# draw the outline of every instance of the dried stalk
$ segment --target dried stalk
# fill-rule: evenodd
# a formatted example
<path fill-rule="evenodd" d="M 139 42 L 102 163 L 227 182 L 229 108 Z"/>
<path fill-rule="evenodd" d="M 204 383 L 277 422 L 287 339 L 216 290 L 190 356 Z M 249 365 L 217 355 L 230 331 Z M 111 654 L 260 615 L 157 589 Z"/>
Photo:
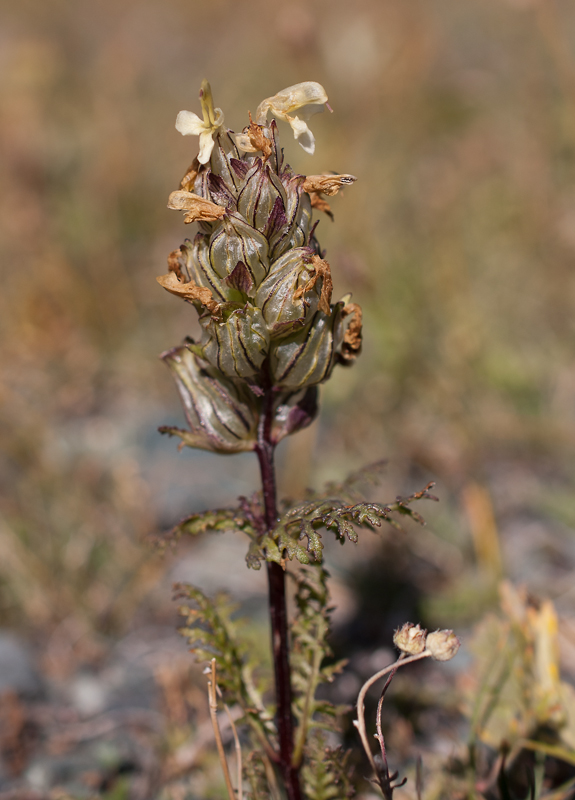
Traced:
<path fill-rule="evenodd" d="M 236 755 L 236 761 L 237 765 L 236 769 L 237 773 L 237 800 L 243 800 L 243 784 L 242 759 L 241 746 L 236 726 L 233 719 L 231 712 L 228 706 L 224 703 L 224 709 L 228 718 L 231 727 L 234 740 Z M 221 697 L 221 693 L 218 687 L 218 692 Z"/>
<path fill-rule="evenodd" d="M 427 649 L 416 655 L 406 657 L 400 656 L 397 661 L 379 671 L 366 681 L 359 692 L 357 703 L 357 719 L 353 722 L 357 729 L 364 749 L 370 764 L 376 776 L 378 776 L 379 772 L 369 744 L 366 727 L 365 718 L 365 698 L 368 691 L 374 683 L 386 675 L 393 673 L 392 678 L 399 667 L 415 662 L 432 655 L 431 651 Z"/>
<path fill-rule="evenodd" d="M 232 785 L 226 758 L 217 717 L 217 697 L 216 668 L 216 658 L 211 659 L 211 680 L 208 681 L 208 687 L 209 709 L 215 736 L 218 753 L 223 772 L 229 799 L 230 800 L 236 800 L 236 795 Z"/>

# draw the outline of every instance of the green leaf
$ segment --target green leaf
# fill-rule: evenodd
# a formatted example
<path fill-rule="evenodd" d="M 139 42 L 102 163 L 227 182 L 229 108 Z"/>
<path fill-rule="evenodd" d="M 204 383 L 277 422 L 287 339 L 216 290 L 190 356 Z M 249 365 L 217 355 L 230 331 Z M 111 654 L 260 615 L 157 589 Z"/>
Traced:
<path fill-rule="evenodd" d="M 332 655 L 328 640 L 330 629 L 330 611 L 327 584 L 328 572 L 318 564 L 314 564 L 309 567 L 300 570 L 293 578 L 297 585 L 295 600 L 297 609 L 297 613 L 292 625 L 292 650 L 290 660 L 292 668 L 292 682 L 294 690 L 294 702 L 293 706 L 298 725 L 295 737 L 294 763 L 301 763 L 307 756 L 307 744 L 310 733 L 313 729 L 324 726 L 327 719 L 331 720 L 329 726 L 333 731 L 333 719 L 338 716 L 338 710 L 329 701 L 316 699 L 317 688 L 322 684 L 331 682 L 336 674 L 343 668 L 345 661 L 325 666 L 324 661 Z"/>
<path fill-rule="evenodd" d="M 275 727 L 263 703 L 262 694 L 256 689 L 253 679 L 253 669 L 257 665 L 250 660 L 248 646 L 238 644 L 237 629 L 241 623 L 231 619 L 236 608 L 223 593 L 211 600 L 199 589 L 190 585 L 178 584 L 175 588 L 177 597 L 190 601 L 191 605 L 182 605 L 179 610 L 186 623 L 179 631 L 189 642 L 191 651 L 198 661 L 208 661 L 215 657 L 217 664 L 217 680 L 224 699 L 230 705 L 239 705 L 244 711 L 243 721 L 249 725 L 254 736 L 268 752 L 272 749 L 276 734 Z"/>
<path fill-rule="evenodd" d="M 350 782 L 351 770 L 348 763 L 351 751 L 344 752 L 341 747 L 332 749 L 326 746 L 326 740 L 324 734 L 316 731 L 310 742 L 310 755 L 303 767 L 302 774 L 305 790 L 305 795 L 308 800 L 345 800 L 354 796 L 355 792 Z"/>
<path fill-rule="evenodd" d="M 337 539 L 342 542 L 348 539 L 354 543 L 358 541 L 357 528 L 364 528 L 373 531 L 381 527 L 382 521 L 401 531 L 401 525 L 393 518 L 392 513 L 409 516 L 420 524 L 425 524 L 423 518 L 410 507 L 411 503 L 422 498 L 437 500 L 428 490 L 434 485 L 430 483 L 423 490 L 405 498 L 397 498 L 395 504 L 382 504 L 370 502 L 361 502 L 350 505 L 345 503 L 345 497 L 318 497 L 282 510 L 283 514 L 274 530 L 268 534 L 268 538 L 275 541 L 282 557 L 290 559 L 297 558 L 301 563 L 308 564 L 311 556 L 320 563 L 322 557 L 323 545 L 320 532 L 321 528 L 334 531 Z M 307 538 L 307 553 L 304 553 L 298 543 L 303 537 Z M 267 550 L 267 560 L 278 560 L 277 554 L 272 550 Z"/>

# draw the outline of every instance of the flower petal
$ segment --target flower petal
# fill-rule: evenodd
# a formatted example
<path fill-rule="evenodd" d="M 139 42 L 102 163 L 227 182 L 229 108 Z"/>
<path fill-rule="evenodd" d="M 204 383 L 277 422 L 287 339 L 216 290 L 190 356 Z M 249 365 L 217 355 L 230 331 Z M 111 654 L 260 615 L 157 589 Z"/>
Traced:
<path fill-rule="evenodd" d="M 209 130 L 203 129 L 199 136 L 200 151 L 198 157 L 199 164 L 205 164 L 209 162 L 214 145 L 213 132 L 210 128 Z"/>
<path fill-rule="evenodd" d="M 178 113 L 175 126 L 178 131 L 183 135 L 200 135 L 205 128 L 204 121 L 198 117 L 194 112 L 183 110 Z"/>
<path fill-rule="evenodd" d="M 267 112 L 271 109 L 273 113 L 282 118 L 306 105 L 322 105 L 327 103 L 328 98 L 324 88 L 317 82 L 307 81 L 288 87 L 262 102 L 257 109 L 256 118 L 258 124 L 263 124 L 267 117 Z"/>
<path fill-rule="evenodd" d="M 257 152 L 257 148 L 252 144 L 248 133 L 242 133 L 240 134 L 236 134 L 235 137 L 236 146 L 241 150 L 245 152 Z"/>
<path fill-rule="evenodd" d="M 313 154 L 315 150 L 315 139 L 306 122 L 305 122 L 297 117 L 287 118 L 288 121 L 294 132 L 294 137 L 302 147 L 307 154 Z"/>

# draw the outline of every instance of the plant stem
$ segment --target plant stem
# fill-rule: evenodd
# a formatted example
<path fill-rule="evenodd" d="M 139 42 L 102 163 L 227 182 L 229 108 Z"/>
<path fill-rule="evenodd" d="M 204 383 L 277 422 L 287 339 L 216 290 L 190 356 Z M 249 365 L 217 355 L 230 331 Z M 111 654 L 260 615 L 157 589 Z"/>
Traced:
<path fill-rule="evenodd" d="M 291 704 L 292 700 L 289 657 L 285 578 L 285 572 L 279 564 L 272 562 L 267 562 L 272 645 L 275 678 L 279 748 L 279 765 L 289 800 L 302 800 L 298 771 L 292 764 L 294 731 Z M 271 442 L 271 426 L 273 410 L 273 393 L 269 389 L 263 400 L 263 408 L 258 433 L 258 443 L 255 449 L 259 461 L 261 473 L 266 527 L 269 532 L 276 526 L 278 517 L 274 456 L 275 445 Z"/>
<path fill-rule="evenodd" d="M 378 775 L 378 769 L 373 756 L 367 733 L 365 718 L 365 698 L 368 690 L 376 681 L 392 672 L 395 673 L 401 667 L 430 656 L 431 652 L 426 649 L 422 653 L 406 657 L 400 656 L 397 661 L 379 671 L 368 679 L 363 685 L 359 693 L 357 701 L 357 719 L 353 722 L 359 733 L 366 755 L 376 776 Z"/>

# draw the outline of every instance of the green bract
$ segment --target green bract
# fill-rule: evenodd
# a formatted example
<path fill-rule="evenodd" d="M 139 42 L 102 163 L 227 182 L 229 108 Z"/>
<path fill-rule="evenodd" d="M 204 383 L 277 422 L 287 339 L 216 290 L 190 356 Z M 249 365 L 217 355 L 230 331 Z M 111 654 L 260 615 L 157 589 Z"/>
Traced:
<path fill-rule="evenodd" d="M 173 372 L 180 394 L 189 427 L 189 431 L 165 426 L 161 431 L 179 436 L 184 444 L 192 447 L 226 453 L 240 452 L 253 449 L 252 444 L 257 429 L 257 417 L 251 404 L 250 390 L 246 387 L 226 379 L 224 375 L 214 368 L 201 366 L 200 360 L 184 345 L 162 354 L 162 358 Z"/>

